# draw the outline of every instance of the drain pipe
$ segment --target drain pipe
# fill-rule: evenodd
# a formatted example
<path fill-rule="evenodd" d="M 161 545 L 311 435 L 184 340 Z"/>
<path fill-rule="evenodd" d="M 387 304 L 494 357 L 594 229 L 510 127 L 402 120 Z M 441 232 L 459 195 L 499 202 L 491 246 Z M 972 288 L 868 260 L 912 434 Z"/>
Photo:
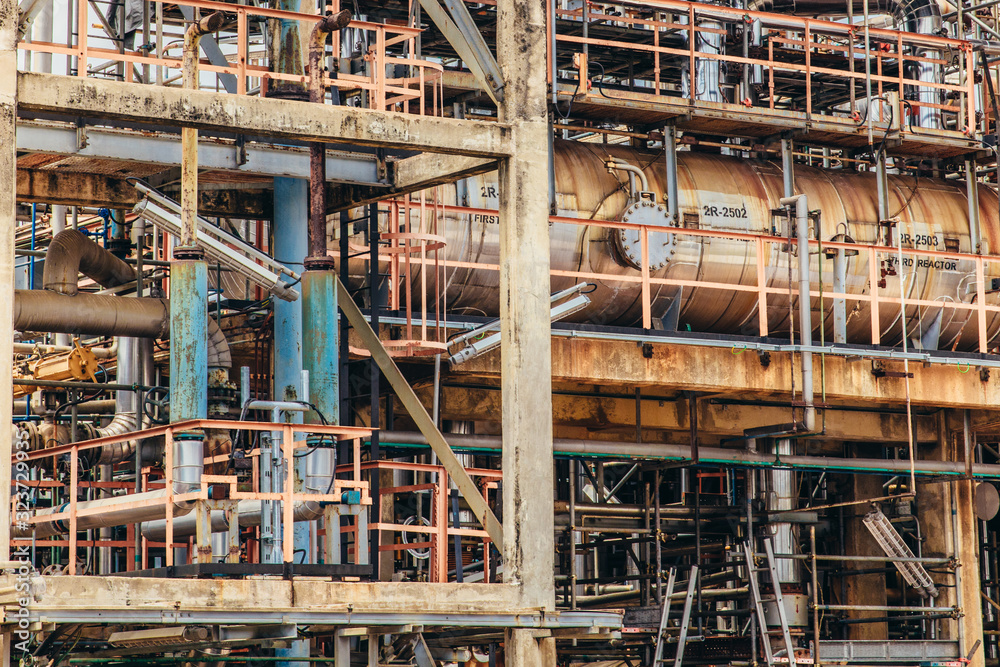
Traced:
<path fill-rule="evenodd" d="M 801 353 L 802 393 L 804 407 L 803 430 L 808 433 L 815 431 L 816 411 L 814 404 L 813 357 L 808 348 L 812 346 L 812 326 L 810 284 L 809 239 L 809 214 L 806 194 L 800 194 L 795 196 L 780 198 L 780 204 L 784 207 L 795 206 L 797 246 L 798 253 L 800 340 L 801 345 L 807 349 Z"/>

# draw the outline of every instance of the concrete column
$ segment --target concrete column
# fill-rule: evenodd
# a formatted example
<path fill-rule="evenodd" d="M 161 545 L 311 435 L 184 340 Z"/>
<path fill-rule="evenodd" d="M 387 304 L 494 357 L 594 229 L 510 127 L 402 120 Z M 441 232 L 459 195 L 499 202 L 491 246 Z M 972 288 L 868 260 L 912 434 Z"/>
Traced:
<path fill-rule="evenodd" d="M 502 411 L 503 436 L 505 580 L 521 586 L 522 603 L 533 608 L 554 609 L 553 555 L 554 551 L 551 367 L 551 351 L 548 204 L 546 187 L 549 142 L 547 117 L 545 68 L 537 65 L 545 61 L 546 29 L 544 0 L 511 0 L 498 4 L 497 52 L 505 87 L 499 120 L 510 124 L 514 155 L 500 166 L 500 255 Z M 514 660 L 513 665 L 532 664 Z"/>
<path fill-rule="evenodd" d="M 15 137 L 17 93 L 17 58 L 16 47 L 18 7 L 16 0 L 0 0 L 0 176 L 0 205 L 0 300 L 0 321 L 7 322 L 6 331 L 10 330 L 13 319 L 14 279 L 14 249 L 16 214 L 16 170 Z M 12 389 L 13 345 L 11 335 L 2 335 L 0 339 L 0 424 L 9 425 L 12 421 Z M 10 491 L 12 444 L 12 432 L 9 427 L 0 430 L 0 491 L 0 507 L 10 508 Z M 10 521 L 8 516 L 8 520 L 0 520 L 0 560 L 9 561 L 10 535 Z M 8 664 L 10 634 L 5 634 L 1 645 L 4 664 Z"/>
<path fill-rule="evenodd" d="M 557 657 L 554 637 L 538 637 L 539 631 L 527 629 L 506 630 L 504 649 L 504 666 L 548 666 L 555 667 Z"/>
<path fill-rule="evenodd" d="M 289 264 L 293 270 L 301 271 L 301 265 L 307 253 L 308 181 L 300 179 L 274 178 L 274 209 L 273 256 L 279 260 Z M 303 366 L 302 358 L 302 298 L 290 302 L 274 298 L 274 322 L 275 340 L 273 358 L 274 400 L 298 400 Z"/>

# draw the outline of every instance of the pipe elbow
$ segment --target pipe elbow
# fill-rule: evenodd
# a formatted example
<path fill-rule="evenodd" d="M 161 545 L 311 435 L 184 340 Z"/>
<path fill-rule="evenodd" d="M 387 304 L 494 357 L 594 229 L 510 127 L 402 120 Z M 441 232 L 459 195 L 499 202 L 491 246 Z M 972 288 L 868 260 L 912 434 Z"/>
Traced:
<path fill-rule="evenodd" d="M 196 39 L 221 29 L 225 21 L 225 13 L 221 11 L 217 11 L 191 24 L 186 31 L 186 36 Z"/>
<path fill-rule="evenodd" d="M 135 271 L 126 263 L 96 243 L 78 230 L 68 229 L 57 234 L 53 239 L 47 251 L 43 287 L 47 290 L 74 297 L 78 292 L 78 277 L 81 273 L 104 287 L 113 287 L 135 280 Z"/>

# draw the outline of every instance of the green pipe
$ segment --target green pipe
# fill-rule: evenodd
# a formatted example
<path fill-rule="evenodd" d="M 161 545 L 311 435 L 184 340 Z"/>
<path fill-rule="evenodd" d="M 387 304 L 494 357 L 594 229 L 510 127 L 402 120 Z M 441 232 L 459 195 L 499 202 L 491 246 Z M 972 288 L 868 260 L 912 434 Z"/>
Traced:
<path fill-rule="evenodd" d="M 853 472 L 863 474 L 876 474 L 897 475 L 900 471 L 889 469 L 851 466 L 848 462 L 842 465 L 812 465 L 804 464 L 786 465 L 778 461 L 749 461 L 735 462 L 730 460 L 701 457 L 698 465 L 712 464 L 727 467 L 757 468 L 761 469 L 784 468 L 799 470 L 825 470 L 835 472 Z M 674 462 L 682 462 L 689 459 L 682 457 L 644 456 L 625 457 L 617 454 L 583 453 L 559 451 L 554 451 L 554 455 L 571 458 L 594 459 L 620 459 L 627 458 Z M 931 471 L 921 470 L 917 467 L 916 474 L 922 476 L 960 478 L 966 476 L 966 472 L 956 471 Z M 499 455 L 499 450 L 487 447 L 452 446 L 453 451 L 472 452 L 481 452 L 485 454 Z M 427 449 L 428 445 L 408 443 L 382 442 L 379 444 L 385 447 Z M 973 479 L 990 480 L 1000 480 L 1000 475 L 993 475 L 982 473 L 973 473 Z"/>

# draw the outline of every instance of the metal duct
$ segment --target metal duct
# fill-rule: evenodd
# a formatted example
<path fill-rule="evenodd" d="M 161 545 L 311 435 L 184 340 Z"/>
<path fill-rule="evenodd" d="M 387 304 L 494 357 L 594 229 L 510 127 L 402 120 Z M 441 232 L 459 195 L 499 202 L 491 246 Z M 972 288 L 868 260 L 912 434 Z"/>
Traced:
<path fill-rule="evenodd" d="M 111 287 L 135 280 L 136 274 L 133 268 L 79 231 L 74 229 L 60 231 L 52 240 L 45 255 L 44 280 L 43 286 L 47 290 L 71 296 L 78 294 L 79 273 L 81 273 L 104 287 Z"/>
<path fill-rule="evenodd" d="M 795 509 L 796 491 L 793 471 L 789 469 L 776 469 L 769 471 L 770 491 L 768 506 L 768 511 L 777 512 Z M 785 522 L 771 522 L 773 533 L 773 546 L 776 553 L 796 554 L 798 550 L 792 524 Z M 775 564 L 779 582 L 784 583 L 799 583 L 798 560 L 778 559 Z M 792 453 L 791 441 L 787 439 L 780 439 L 774 442 L 774 456 L 782 460 Z"/>
<path fill-rule="evenodd" d="M 116 413 L 111 422 L 105 426 L 97 429 L 97 437 L 119 436 L 137 430 L 140 422 L 135 392 L 118 390 L 116 394 Z M 137 374 L 137 351 L 139 338 L 119 338 L 117 362 L 117 383 L 122 384 L 136 384 L 138 379 Z M 131 457 L 137 445 L 135 440 L 106 445 L 102 448 L 98 465 L 113 464 Z"/>

